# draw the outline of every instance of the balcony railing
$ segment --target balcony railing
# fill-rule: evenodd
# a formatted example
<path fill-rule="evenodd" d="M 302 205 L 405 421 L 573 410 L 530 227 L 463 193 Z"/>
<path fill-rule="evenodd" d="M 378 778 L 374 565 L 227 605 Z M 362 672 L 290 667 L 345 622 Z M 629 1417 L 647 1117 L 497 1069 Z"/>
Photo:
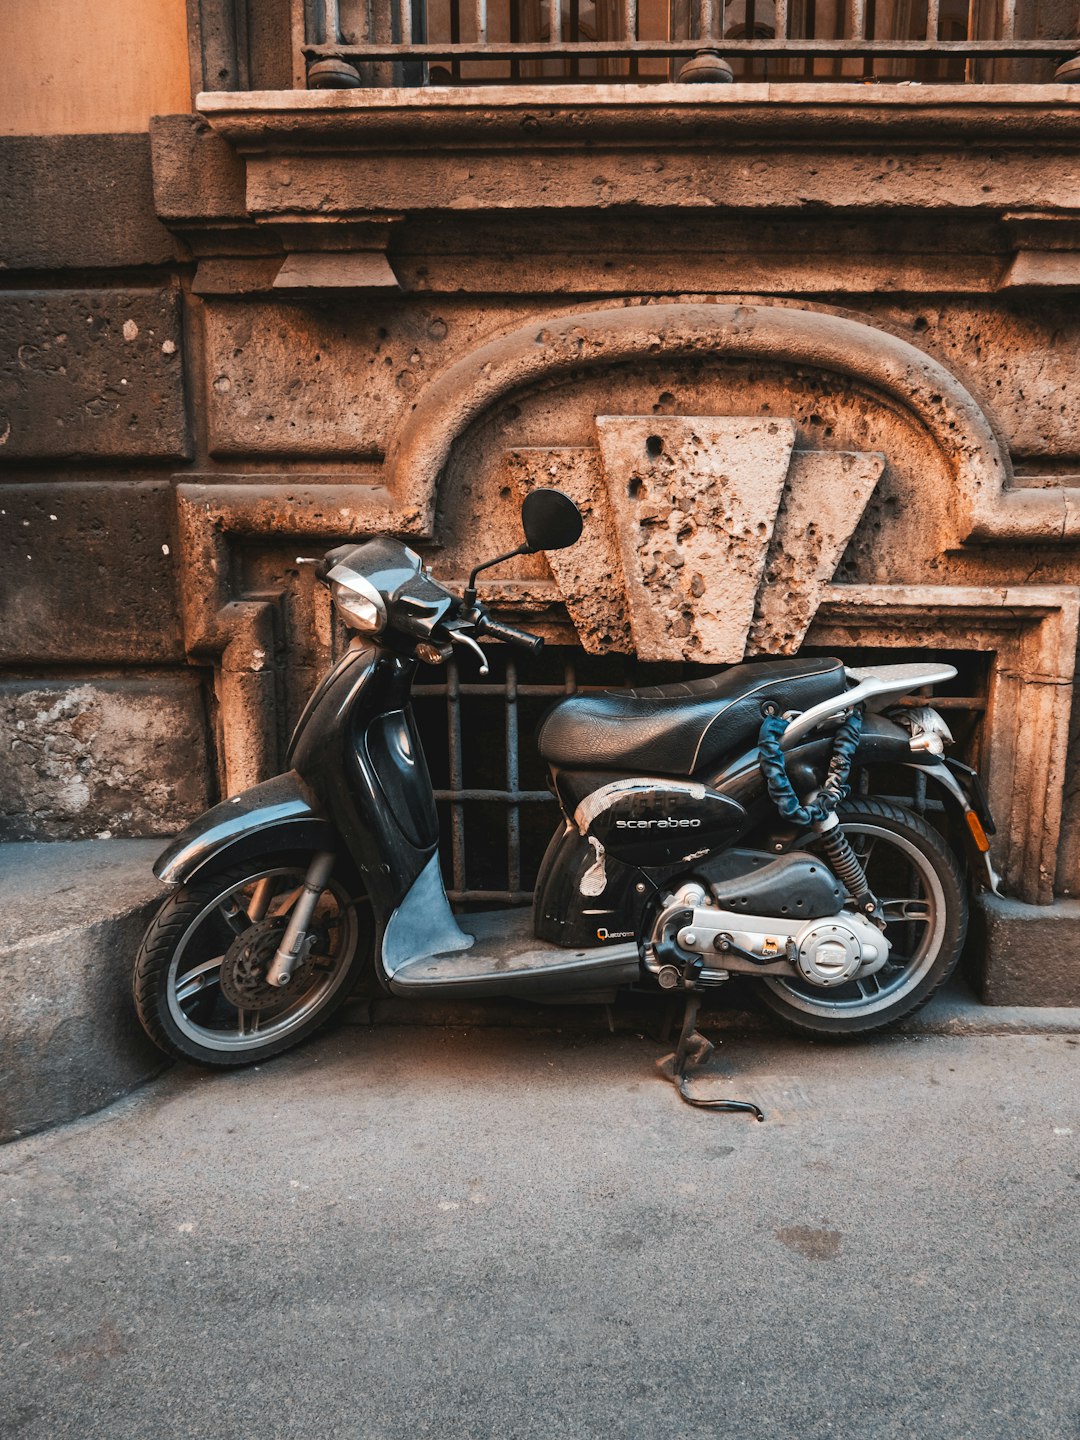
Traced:
<path fill-rule="evenodd" d="M 310 88 L 438 85 L 799 81 L 910 83 L 1020 83 L 1080 82 L 1080 0 L 380 0 L 312 0 L 305 51 Z"/>

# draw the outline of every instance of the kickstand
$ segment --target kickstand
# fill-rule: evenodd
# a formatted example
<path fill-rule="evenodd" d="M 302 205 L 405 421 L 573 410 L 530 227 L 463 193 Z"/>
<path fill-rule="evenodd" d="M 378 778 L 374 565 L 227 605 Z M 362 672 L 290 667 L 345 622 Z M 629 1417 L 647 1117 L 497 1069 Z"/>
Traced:
<path fill-rule="evenodd" d="M 694 1107 L 718 1111 L 749 1113 L 754 1115 L 758 1121 L 764 1121 L 765 1116 L 758 1106 L 752 1102 L 735 1100 L 698 1098 L 689 1093 L 687 1069 L 698 1067 L 706 1063 L 713 1053 L 715 1047 L 695 1027 L 701 1001 L 700 994 L 688 991 L 682 1028 L 675 1052 L 657 1063 L 659 1071 L 675 1085 L 684 1102 Z"/>

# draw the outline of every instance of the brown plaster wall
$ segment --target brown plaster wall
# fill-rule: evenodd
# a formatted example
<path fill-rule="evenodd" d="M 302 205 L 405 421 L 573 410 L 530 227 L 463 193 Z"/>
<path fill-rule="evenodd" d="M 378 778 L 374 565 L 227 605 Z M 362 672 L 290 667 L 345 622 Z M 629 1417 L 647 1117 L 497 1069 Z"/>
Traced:
<path fill-rule="evenodd" d="M 5 82 L 0 100 L 0 135 L 64 135 L 146 131 L 150 115 L 188 108 L 190 95 L 186 0 L 145 0 L 134 8 L 128 0 L 54 0 L 45 8 L 36 0 L 6 0 L 0 8 L 0 52 L 5 56 Z"/>

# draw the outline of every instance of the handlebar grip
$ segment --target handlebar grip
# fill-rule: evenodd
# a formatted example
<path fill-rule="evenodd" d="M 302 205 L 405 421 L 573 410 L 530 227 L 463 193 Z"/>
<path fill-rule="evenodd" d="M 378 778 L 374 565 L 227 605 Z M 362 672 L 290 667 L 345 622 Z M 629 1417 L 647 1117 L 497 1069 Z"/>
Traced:
<path fill-rule="evenodd" d="M 498 621 L 485 617 L 479 629 L 483 635 L 523 648 L 535 654 L 539 652 L 544 644 L 543 637 L 537 636 Z"/>

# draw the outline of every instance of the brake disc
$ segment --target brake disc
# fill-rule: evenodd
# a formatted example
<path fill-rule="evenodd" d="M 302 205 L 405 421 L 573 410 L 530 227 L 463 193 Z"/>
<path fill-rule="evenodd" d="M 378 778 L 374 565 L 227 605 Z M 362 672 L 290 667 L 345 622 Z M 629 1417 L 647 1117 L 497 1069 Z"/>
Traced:
<path fill-rule="evenodd" d="M 266 977 L 287 925 L 287 917 L 281 916 L 263 920 L 252 925 L 236 938 L 223 958 L 220 973 L 220 989 L 225 998 L 238 1009 L 260 1010 L 281 1004 L 305 990 L 311 977 L 312 967 L 306 957 L 294 972 L 287 987 L 278 987 L 268 984 Z"/>

